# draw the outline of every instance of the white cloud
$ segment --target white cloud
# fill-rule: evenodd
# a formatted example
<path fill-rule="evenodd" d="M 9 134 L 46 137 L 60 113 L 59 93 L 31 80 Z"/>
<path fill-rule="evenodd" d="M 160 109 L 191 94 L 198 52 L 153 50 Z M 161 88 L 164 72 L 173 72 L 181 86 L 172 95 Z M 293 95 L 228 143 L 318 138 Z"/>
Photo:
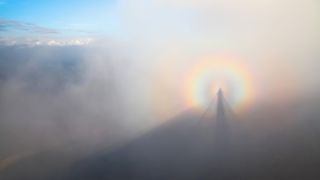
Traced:
<path fill-rule="evenodd" d="M 9 46 L 20 45 L 24 45 L 33 47 L 34 46 L 44 46 L 42 45 L 51 46 L 80 46 L 92 44 L 95 42 L 95 39 L 90 37 L 72 38 L 26 38 L 15 38 L 9 37 L 11 38 L 0 38 L 0 44 Z"/>

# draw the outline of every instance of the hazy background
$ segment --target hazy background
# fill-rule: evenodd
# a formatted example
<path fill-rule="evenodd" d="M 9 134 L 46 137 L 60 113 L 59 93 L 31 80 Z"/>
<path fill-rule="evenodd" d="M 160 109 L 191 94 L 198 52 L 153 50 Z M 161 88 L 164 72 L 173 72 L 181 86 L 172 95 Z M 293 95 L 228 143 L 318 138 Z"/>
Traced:
<path fill-rule="evenodd" d="M 192 108 L 186 101 L 186 92 L 188 87 L 185 82 L 193 66 L 201 63 L 206 57 L 215 57 L 223 55 L 235 57 L 237 63 L 248 66 L 253 80 L 254 101 L 247 112 L 237 114 L 239 121 L 255 136 L 267 137 L 272 134 L 282 136 L 281 132 L 290 136 L 289 132 L 302 133 L 301 137 L 306 138 L 300 142 L 306 142 L 313 136 L 312 143 L 318 149 L 320 145 L 314 141 L 319 138 L 320 78 L 320 50 L 320 3 L 316 0 L 299 1 L 295 0 L 188 0 L 82 1 L 74 1 L 0 0 L 0 172 L 22 157 L 48 149 L 75 146 L 80 153 L 118 145 L 149 131 L 185 110 Z"/>

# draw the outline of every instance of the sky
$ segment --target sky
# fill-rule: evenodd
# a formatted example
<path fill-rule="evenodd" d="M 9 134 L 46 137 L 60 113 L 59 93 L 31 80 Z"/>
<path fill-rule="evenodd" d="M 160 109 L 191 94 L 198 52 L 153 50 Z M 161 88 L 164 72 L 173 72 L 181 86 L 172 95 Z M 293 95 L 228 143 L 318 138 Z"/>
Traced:
<path fill-rule="evenodd" d="M 222 88 L 231 107 L 238 115 L 266 116 L 259 119 L 269 119 L 268 112 L 278 115 L 289 110 L 284 119 L 289 121 L 293 117 L 309 117 L 309 112 L 318 110 L 320 99 L 320 60 L 320 5 L 319 0 L 134 0 L 0 0 L 0 166 L 2 157 L 9 157 L 13 154 L 38 150 L 50 146 L 72 142 L 98 143 L 105 140 L 109 144 L 131 138 L 165 122 L 180 113 L 192 109 L 201 113 L 215 96 L 218 89 Z M 296 111 L 290 111 L 298 107 L 302 107 Z M 278 123 L 271 122 L 271 127 Z"/>
<path fill-rule="evenodd" d="M 86 35 L 91 33 L 102 34 L 107 34 L 111 35 L 119 30 L 117 27 L 117 19 L 119 18 L 115 11 L 117 4 L 117 2 L 113 0 L 101 1 L 88 1 L 84 0 L 78 1 L 74 0 L 68 1 L 64 1 L 60 0 L 56 1 L 51 1 L 29 0 L 24 1 L 14 0 L 8 0 L 4 1 L 1 1 L 0 8 L 0 17 L 7 20 L 17 21 L 25 23 L 30 23 L 58 31 L 66 35 Z"/>

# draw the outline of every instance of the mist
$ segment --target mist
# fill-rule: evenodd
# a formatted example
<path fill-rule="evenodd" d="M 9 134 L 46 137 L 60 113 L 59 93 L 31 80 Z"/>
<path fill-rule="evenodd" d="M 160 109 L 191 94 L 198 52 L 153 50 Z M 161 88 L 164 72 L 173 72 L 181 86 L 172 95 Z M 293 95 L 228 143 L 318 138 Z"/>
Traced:
<path fill-rule="evenodd" d="M 80 8 L 72 17 L 65 14 L 67 21 L 49 19 L 41 25 L 39 20 L 30 23 L 20 19 L 0 18 L 0 179 L 110 179 L 242 179 L 316 179 L 320 177 L 318 167 L 320 160 L 320 110 L 320 70 L 320 51 L 320 5 L 316 0 L 296 1 L 283 0 L 277 1 L 188 0 L 184 1 L 174 0 L 140 0 L 134 1 L 120 0 L 111 5 L 101 4 L 99 8 Z M 79 20 L 80 12 L 91 17 Z M 222 126 L 217 124 L 222 118 L 224 122 Z M 48 15 L 55 11 L 48 8 Z M 219 92 L 223 93 L 219 103 Z"/>
<path fill-rule="evenodd" d="M 48 149 L 74 145 L 83 147 L 84 151 L 96 146 L 105 147 L 122 142 L 138 135 L 159 123 L 152 113 L 152 109 L 148 107 L 148 102 L 141 96 L 142 91 L 146 91 L 147 80 L 137 77 L 143 74 L 138 65 L 126 60 L 131 56 L 118 54 L 116 47 L 66 46 L 61 47 L 53 46 L 38 46 L 34 47 L 19 45 L 14 46 L 1 46 L 1 156 L 2 160 L 12 156 L 18 156 L 38 152 Z"/>

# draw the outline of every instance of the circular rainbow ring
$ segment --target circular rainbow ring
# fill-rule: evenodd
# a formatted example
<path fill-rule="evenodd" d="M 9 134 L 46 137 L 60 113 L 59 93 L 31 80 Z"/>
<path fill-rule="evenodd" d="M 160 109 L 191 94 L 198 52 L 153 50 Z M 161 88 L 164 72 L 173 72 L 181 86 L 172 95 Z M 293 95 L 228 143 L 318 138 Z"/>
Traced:
<path fill-rule="evenodd" d="M 236 111 L 245 109 L 252 103 L 254 98 L 253 77 L 249 72 L 247 68 L 243 64 L 237 63 L 240 60 L 232 58 L 223 56 L 224 57 L 216 57 L 206 58 L 200 61 L 201 63 L 196 64 L 192 69 L 188 76 L 187 81 L 187 104 L 192 107 L 200 107 L 204 108 L 208 106 L 211 101 L 216 98 L 216 94 L 219 88 L 222 89 L 228 102 L 231 106 Z"/>

